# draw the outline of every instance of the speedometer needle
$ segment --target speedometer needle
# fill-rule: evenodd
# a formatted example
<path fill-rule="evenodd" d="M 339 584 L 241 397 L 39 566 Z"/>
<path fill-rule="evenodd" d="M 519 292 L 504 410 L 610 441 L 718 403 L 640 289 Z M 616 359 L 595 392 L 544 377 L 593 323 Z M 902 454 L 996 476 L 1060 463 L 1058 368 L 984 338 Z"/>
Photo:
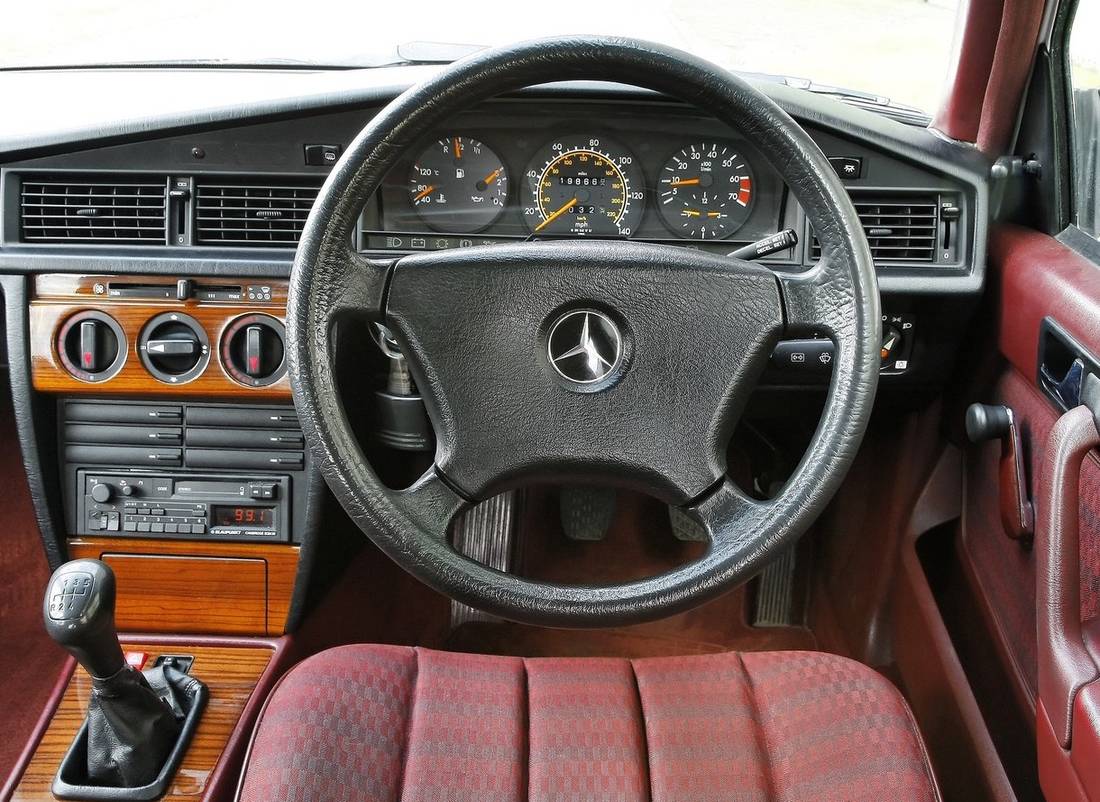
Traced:
<path fill-rule="evenodd" d="M 535 232 L 540 231 L 561 216 L 578 203 L 578 197 L 574 197 L 560 208 L 547 217 L 535 227 Z"/>
<path fill-rule="evenodd" d="M 701 177 L 694 177 L 696 178 L 684 179 L 676 179 L 669 182 L 669 187 L 674 187 L 692 185 L 698 185 L 701 181 Z"/>
<path fill-rule="evenodd" d="M 413 197 L 413 201 L 414 203 L 427 196 L 435 189 L 435 185 L 429 185 Z"/>

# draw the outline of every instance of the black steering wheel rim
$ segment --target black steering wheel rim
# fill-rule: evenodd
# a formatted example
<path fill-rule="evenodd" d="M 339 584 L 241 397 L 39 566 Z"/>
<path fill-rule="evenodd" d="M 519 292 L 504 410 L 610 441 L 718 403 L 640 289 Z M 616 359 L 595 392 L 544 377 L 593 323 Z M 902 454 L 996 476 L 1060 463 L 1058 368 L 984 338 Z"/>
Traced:
<path fill-rule="evenodd" d="M 753 576 L 774 552 L 801 536 L 828 503 L 850 466 L 869 419 L 877 382 L 881 316 L 874 268 L 859 220 L 842 184 L 812 139 L 778 106 L 734 75 L 683 52 L 632 40 L 603 37 L 583 37 L 533 42 L 477 53 L 402 94 L 371 120 L 332 170 L 306 223 L 292 272 L 287 318 L 289 372 L 299 416 L 321 472 L 348 514 L 379 547 L 410 573 L 450 597 L 512 620 L 554 626 L 603 626 L 633 623 L 673 614 L 703 602 Z M 541 82 L 572 79 L 612 80 L 655 90 L 693 104 L 739 131 L 773 164 L 806 212 L 821 245 L 821 260 L 808 272 L 774 276 L 785 337 L 823 332 L 837 343 L 833 372 L 823 416 L 803 459 L 778 496 L 767 502 L 749 500 L 728 478 L 689 499 L 677 496 L 677 486 L 668 490 L 669 498 L 685 505 L 702 520 L 712 539 L 703 558 L 655 577 L 608 586 L 571 586 L 538 582 L 495 571 L 455 552 L 445 539 L 446 525 L 466 500 L 440 473 L 430 472 L 408 491 L 387 490 L 371 469 L 353 433 L 337 391 L 333 362 L 335 323 L 345 309 L 383 315 L 397 268 L 358 256 L 349 245 L 358 211 L 405 151 L 450 116 L 486 99 Z M 622 243 L 614 259 L 683 260 L 681 253 Z M 549 257 L 535 246 L 515 254 L 502 249 L 494 256 L 507 263 Z M 595 258 L 595 244 L 570 244 L 580 259 Z M 758 286 L 760 268 L 732 267 Z M 428 275 L 406 261 L 401 276 Z M 443 401 L 432 412 L 437 424 Z M 401 344 L 416 351 L 416 341 Z"/>

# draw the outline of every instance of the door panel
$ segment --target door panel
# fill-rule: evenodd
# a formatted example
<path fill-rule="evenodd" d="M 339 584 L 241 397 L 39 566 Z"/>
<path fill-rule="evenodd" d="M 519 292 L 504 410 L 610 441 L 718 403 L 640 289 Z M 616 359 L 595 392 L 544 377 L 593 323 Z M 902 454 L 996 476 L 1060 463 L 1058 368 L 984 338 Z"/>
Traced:
<path fill-rule="evenodd" d="M 1017 702 L 1035 723 L 1040 782 L 1050 802 L 1100 796 L 1100 769 L 1095 760 L 1100 733 L 1100 685 L 1096 684 L 1100 654 L 1092 633 L 1100 634 L 1100 456 L 1092 446 L 1100 440 L 1089 412 L 1081 407 L 1067 412 L 1040 388 L 1040 348 L 1052 326 L 1063 331 L 1068 343 L 1094 355 L 1100 354 L 1100 268 L 1054 238 L 1016 226 L 998 226 L 991 235 L 990 256 L 996 284 L 997 340 L 1002 365 L 985 398 L 967 399 L 1005 405 L 1012 409 L 1025 451 L 1028 491 L 1036 509 L 1035 543 L 1030 549 L 1008 539 L 1001 523 L 998 478 L 999 442 L 973 447 L 968 456 L 963 531 L 964 560 L 969 560 L 977 595 L 1004 648 Z M 1055 374 L 1068 368 L 1068 362 L 1048 367 Z"/>

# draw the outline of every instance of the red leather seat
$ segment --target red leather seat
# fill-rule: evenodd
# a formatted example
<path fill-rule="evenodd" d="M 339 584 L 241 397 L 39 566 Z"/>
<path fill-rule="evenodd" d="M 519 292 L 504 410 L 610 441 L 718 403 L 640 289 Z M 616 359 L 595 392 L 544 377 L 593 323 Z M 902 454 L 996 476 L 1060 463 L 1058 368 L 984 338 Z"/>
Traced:
<path fill-rule="evenodd" d="M 242 802 L 389 800 L 436 802 L 689 800 L 905 800 L 911 802 L 940 799 L 923 744 L 906 702 L 886 679 L 863 665 L 832 655 L 808 652 L 736 653 L 653 659 L 527 659 L 447 653 L 403 647 L 360 645 L 329 650 L 304 661 L 285 676 L 267 702 L 254 735 L 239 794 Z"/>

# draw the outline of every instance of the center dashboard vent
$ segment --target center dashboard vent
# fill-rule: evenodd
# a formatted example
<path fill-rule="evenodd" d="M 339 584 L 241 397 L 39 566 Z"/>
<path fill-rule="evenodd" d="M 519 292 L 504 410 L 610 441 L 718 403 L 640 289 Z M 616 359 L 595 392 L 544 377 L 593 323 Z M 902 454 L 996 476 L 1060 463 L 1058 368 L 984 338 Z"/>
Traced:
<path fill-rule="evenodd" d="M 195 206 L 196 240 L 199 244 L 260 247 L 296 247 L 307 217 L 319 192 L 320 182 L 284 180 L 273 182 L 250 180 L 199 179 L 196 183 Z"/>
<path fill-rule="evenodd" d="M 119 176 L 100 177 L 55 177 L 39 180 L 28 177 L 21 181 L 20 208 L 22 241 L 38 243 L 103 243 L 166 245 L 166 179 L 135 179 Z"/>
<path fill-rule="evenodd" d="M 939 199 L 935 194 L 915 194 L 853 195 L 852 200 L 863 227 L 875 263 L 931 263 L 935 261 L 938 225 Z M 821 248 L 815 234 L 811 241 L 811 258 L 815 260 L 821 257 Z"/>

